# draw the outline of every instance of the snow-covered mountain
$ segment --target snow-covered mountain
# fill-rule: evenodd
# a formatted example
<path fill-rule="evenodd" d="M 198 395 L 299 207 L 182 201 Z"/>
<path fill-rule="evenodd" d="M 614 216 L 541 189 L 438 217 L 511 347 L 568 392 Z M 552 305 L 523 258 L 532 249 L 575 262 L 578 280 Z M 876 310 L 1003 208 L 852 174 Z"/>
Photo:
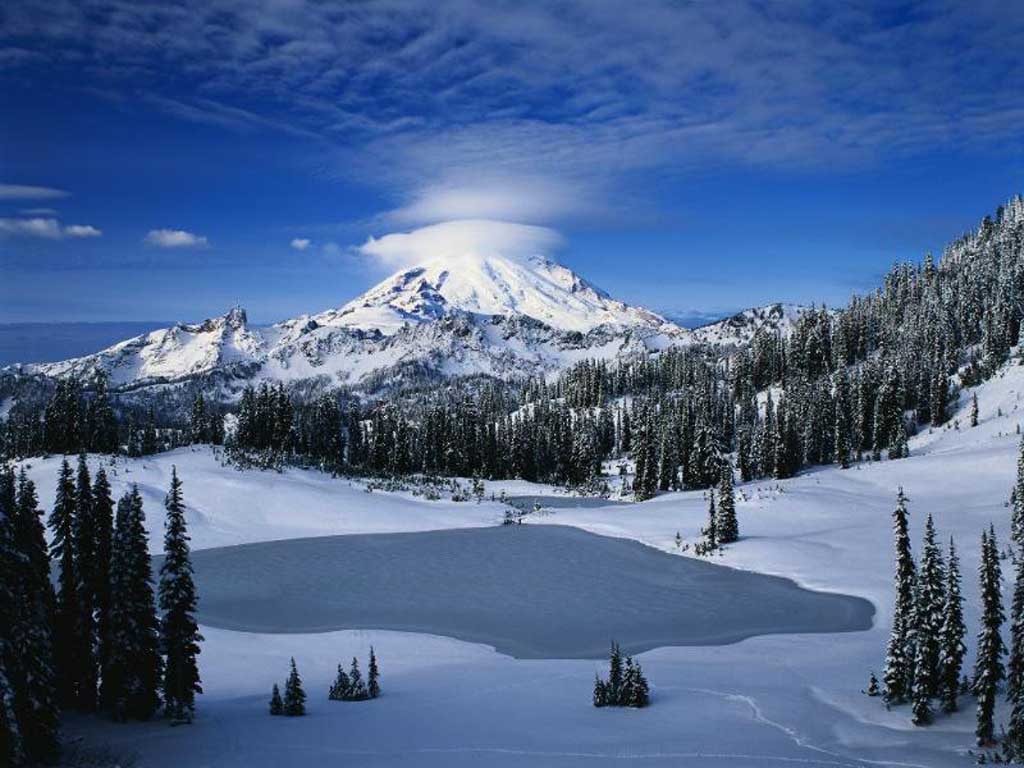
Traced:
<path fill-rule="evenodd" d="M 693 340 L 698 343 L 724 345 L 742 345 L 750 342 L 758 331 L 777 332 L 784 337 L 789 335 L 802 315 L 812 308 L 802 305 L 779 303 L 775 303 L 764 306 L 748 309 L 717 322 L 696 328 L 691 331 Z"/>
<path fill-rule="evenodd" d="M 550 373 L 585 357 L 615 358 L 688 342 L 688 333 L 655 313 L 617 301 L 567 268 L 545 258 L 516 259 L 491 255 L 436 259 L 395 274 L 344 306 L 314 315 L 305 315 L 263 328 L 250 327 L 241 308 L 198 324 L 181 324 L 130 339 L 95 354 L 56 363 L 14 366 L 6 371 L 47 377 L 88 376 L 102 369 L 113 388 L 126 389 L 169 384 L 210 376 L 224 382 L 266 379 L 285 382 L 316 380 L 325 385 L 372 385 L 410 372 L 442 375 L 484 374 L 505 377 Z"/>
<path fill-rule="evenodd" d="M 491 255 L 438 258 L 399 272 L 343 306 L 314 315 L 305 315 L 262 328 L 249 327 L 244 310 L 239 308 L 199 324 L 181 324 L 124 341 L 98 353 L 57 363 L 17 366 L 6 371 L 46 377 L 89 376 L 102 369 L 115 389 L 161 386 L 208 377 L 228 386 L 254 380 L 317 383 L 326 386 L 350 385 L 372 388 L 409 374 L 447 376 L 481 374 L 507 377 L 550 374 L 584 358 L 614 359 L 692 343 L 739 344 L 749 340 L 758 326 L 787 329 L 800 310 L 780 305 L 750 311 L 691 332 L 657 314 L 614 299 L 566 267 L 542 257 L 518 259 Z"/>

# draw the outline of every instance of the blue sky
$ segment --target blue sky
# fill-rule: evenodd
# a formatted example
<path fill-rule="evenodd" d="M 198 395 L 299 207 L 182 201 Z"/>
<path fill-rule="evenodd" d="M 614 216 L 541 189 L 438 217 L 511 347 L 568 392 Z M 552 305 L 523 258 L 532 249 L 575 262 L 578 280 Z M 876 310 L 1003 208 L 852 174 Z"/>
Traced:
<path fill-rule="evenodd" d="M 1024 186 L 1024 71 L 1016 57 L 1024 44 L 1024 6 L 1002 2 L 669 2 L 433 3 L 396 1 L 336 4 L 286 0 L 175 3 L 117 0 L 20 0 L 0 10 L 0 320 L 197 320 L 241 303 L 257 323 L 340 305 L 397 267 L 363 246 L 369 239 L 447 221 L 485 218 L 549 228 L 560 235 L 557 257 L 615 295 L 662 311 L 717 314 L 775 300 L 840 304 L 854 291 L 871 290 L 890 263 L 939 249 Z"/>

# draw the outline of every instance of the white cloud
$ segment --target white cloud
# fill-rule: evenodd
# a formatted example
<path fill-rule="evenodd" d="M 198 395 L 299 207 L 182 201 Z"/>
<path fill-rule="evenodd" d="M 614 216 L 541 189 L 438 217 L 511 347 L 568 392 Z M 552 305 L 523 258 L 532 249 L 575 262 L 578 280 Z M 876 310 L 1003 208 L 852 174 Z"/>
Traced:
<path fill-rule="evenodd" d="M 58 213 L 56 209 L 44 207 L 39 207 L 37 208 L 28 208 L 19 210 L 19 213 L 26 216 L 55 217 Z"/>
<path fill-rule="evenodd" d="M 453 220 L 482 219 L 509 221 L 551 222 L 561 220 L 599 207 L 581 185 L 537 177 L 494 177 L 460 182 L 454 181 L 420 189 L 408 204 L 385 215 L 385 219 L 400 224 L 427 224 Z"/>
<path fill-rule="evenodd" d="M 90 225 L 78 225 L 62 226 L 57 219 L 50 217 L 36 217 L 32 218 L 0 218 L 0 235 L 21 236 L 55 240 L 59 240 L 66 237 L 77 238 L 97 237 L 102 235 L 102 231 Z"/>
<path fill-rule="evenodd" d="M 290 244 L 292 248 L 298 251 L 304 251 L 309 248 L 311 244 L 311 240 L 307 238 L 294 238 Z"/>
<path fill-rule="evenodd" d="M 48 187 L 21 185 L 0 184 L 0 200 L 34 200 L 55 199 L 68 197 L 69 193 L 63 190 Z"/>
<path fill-rule="evenodd" d="M 550 228 L 493 220 L 475 219 L 450 221 L 419 228 L 410 232 L 390 234 L 379 238 L 370 237 L 358 250 L 362 254 L 391 269 L 398 269 L 421 263 L 430 259 L 439 258 L 455 261 L 462 258 L 492 254 L 515 258 L 549 254 L 561 245 L 562 237 Z"/>
<path fill-rule="evenodd" d="M 164 229 L 150 230 L 143 240 L 147 244 L 163 248 L 170 248 L 205 247 L 209 244 L 207 238 L 184 230 Z"/>
<path fill-rule="evenodd" d="M 63 236 L 59 222 L 52 218 L 41 218 L 19 219 L 4 218 L 0 220 L 0 233 L 49 239 L 59 239 Z"/>
<path fill-rule="evenodd" d="M 64 228 L 64 232 L 67 236 L 77 238 L 87 238 L 98 237 L 102 235 L 102 231 L 99 229 L 90 225 L 70 225 Z"/>

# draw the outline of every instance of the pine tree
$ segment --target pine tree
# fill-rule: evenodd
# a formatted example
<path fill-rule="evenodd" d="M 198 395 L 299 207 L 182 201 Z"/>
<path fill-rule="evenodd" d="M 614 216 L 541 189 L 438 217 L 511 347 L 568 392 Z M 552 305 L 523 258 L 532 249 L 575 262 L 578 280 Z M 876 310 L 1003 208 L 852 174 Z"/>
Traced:
<path fill-rule="evenodd" d="M 872 671 L 869 677 L 869 683 L 865 693 L 871 697 L 876 697 L 880 695 L 880 689 L 879 682 L 874 672 Z"/>
<path fill-rule="evenodd" d="M 77 589 L 79 581 L 74 557 L 75 521 L 75 490 L 72 471 L 68 461 L 64 459 L 59 473 L 55 502 L 48 523 L 52 533 L 51 556 L 59 562 L 58 586 L 56 598 L 55 631 L 55 649 L 58 680 L 59 700 L 63 707 L 69 708 L 77 704 L 79 693 L 79 680 L 83 663 L 81 652 L 80 602 Z"/>
<path fill-rule="evenodd" d="M 618 644 L 613 642 L 611 646 L 609 661 L 609 677 L 606 687 L 607 701 L 611 704 L 617 704 L 620 699 L 623 683 L 623 658 Z"/>
<path fill-rule="evenodd" d="M 915 725 L 926 725 L 932 721 L 930 699 L 938 692 L 938 666 L 941 649 L 940 640 L 943 616 L 945 577 L 940 551 L 936 542 L 934 524 L 930 513 L 926 520 L 924 541 L 916 592 L 914 643 L 915 648 L 913 690 L 913 721 Z"/>
<path fill-rule="evenodd" d="M 284 715 L 284 705 L 280 693 L 278 685 L 275 683 L 272 689 L 272 695 L 269 704 L 269 711 L 272 716 Z"/>
<path fill-rule="evenodd" d="M 1011 706 L 1011 713 L 1006 735 L 1007 748 L 1010 753 L 1019 758 L 1024 756 L 1024 558 L 1018 557 L 1016 566 L 1015 583 L 1011 611 L 1011 637 L 1006 690 L 1007 699 Z"/>
<path fill-rule="evenodd" d="M 595 673 L 595 677 L 592 701 L 594 706 L 598 708 L 606 706 L 608 702 L 607 703 L 606 683 L 601 679 L 599 675 Z"/>
<path fill-rule="evenodd" d="M 367 685 L 368 693 L 370 698 L 377 698 L 381 692 L 379 680 L 380 680 L 380 674 L 373 646 L 371 646 L 368 667 L 368 678 Z"/>
<path fill-rule="evenodd" d="M 992 744 L 994 740 L 994 725 L 993 718 L 997 687 L 1004 676 L 1002 658 L 1005 648 L 999 631 L 1005 618 L 1001 601 L 1001 576 L 997 545 L 994 529 L 990 528 L 989 532 L 982 535 L 981 560 L 979 567 L 980 591 L 982 606 L 981 629 L 978 636 L 978 645 L 973 687 L 978 701 L 976 735 L 979 747 Z"/>
<path fill-rule="evenodd" d="M 147 546 L 142 499 L 136 486 L 118 501 L 111 561 L 111 606 L 109 620 L 110 647 L 101 687 L 101 704 L 118 719 L 149 719 L 159 706 L 159 690 L 162 668 L 159 652 L 158 622 L 151 580 L 151 561 Z"/>
<path fill-rule="evenodd" d="M 13 471 L 0 463 L 0 764 L 13 765 L 22 763 L 26 755 L 16 706 L 16 684 L 13 678 L 17 656 L 14 637 L 19 619 L 22 596 L 16 594 L 23 559 L 17 547 L 14 526 L 16 507 Z"/>
<path fill-rule="evenodd" d="M 738 541 L 739 533 L 734 496 L 732 467 L 727 460 L 723 465 L 722 475 L 719 487 L 719 499 L 716 528 L 718 542 L 723 544 Z"/>
<path fill-rule="evenodd" d="M 1013 542 L 1019 553 L 1024 553 L 1024 438 L 1022 438 L 1018 449 L 1017 472 L 1016 481 L 1011 495 L 1012 499 L 1011 535 Z"/>
<path fill-rule="evenodd" d="M 302 682 L 298 672 L 294 658 L 292 658 L 290 664 L 290 672 L 286 682 L 283 703 L 283 714 L 287 716 L 302 716 L 306 714 L 305 707 L 306 695 L 302 687 Z"/>
<path fill-rule="evenodd" d="M 979 418 L 977 393 L 975 392 L 972 397 L 972 401 L 970 413 L 970 426 L 974 427 L 978 426 L 978 416 Z"/>
<path fill-rule="evenodd" d="M 368 698 L 368 694 L 365 682 L 363 680 L 359 667 L 357 658 L 353 656 L 349 670 L 350 692 L 350 699 L 359 701 Z"/>
<path fill-rule="evenodd" d="M 905 701 L 910 692 L 909 687 L 912 663 L 910 640 L 913 617 L 913 597 L 915 580 L 915 568 L 910 546 L 906 504 L 907 500 L 901 487 L 898 493 L 896 508 L 893 513 L 893 524 L 896 558 L 895 590 L 896 594 L 893 620 L 886 655 L 886 667 L 884 675 L 886 702 L 899 703 Z"/>
<path fill-rule="evenodd" d="M 709 504 L 708 509 L 708 522 L 706 527 L 701 531 L 704 538 L 702 551 L 709 553 L 714 551 L 719 545 L 717 525 L 717 514 L 715 502 L 714 491 L 710 490 L 708 493 Z"/>
<path fill-rule="evenodd" d="M 50 577 L 50 566 L 42 517 L 34 485 L 22 468 L 18 478 L 13 532 L 15 545 L 20 557 L 20 566 L 13 583 L 21 596 L 17 621 L 11 627 L 12 648 L 18 661 L 7 669 L 14 674 L 15 704 L 25 755 L 29 761 L 51 762 L 58 754 L 59 705 L 52 628 L 52 621 L 55 599 Z M 9 493 L 5 493 L 8 505 L 10 500 Z"/>
<path fill-rule="evenodd" d="M 940 677 L 939 685 L 943 711 L 949 713 L 957 711 L 957 697 L 959 692 L 961 672 L 966 648 L 964 642 L 966 631 L 963 615 L 959 561 L 952 537 L 949 546 L 943 619 L 941 632 Z"/>
<path fill-rule="evenodd" d="M 351 681 L 340 663 L 337 667 L 337 673 L 336 678 L 329 691 L 329 700 L 344 701 L 350 699 L 351 691 Z"/>
<path fill-rule="evenodd" d="M 94 560 L 92 566 L 94 600 L 96 608 L 97 661 L 98 668 L 102 671 L 105 667 L 110 645 L 109 635 L 109 624 L 111 577 L 111 556 L 113 536 L 114 506 L 110 487 L 105 470 L 101 466 L 97 471 L 92 487 L 93 497 L 92 509 L 95 532 L 95 543 Z"/>
<path fill-rule="evenodd" d="M 81 454 L 78 460 L 74 503 L 75 507 L 74 539 L 73 544 L 77 594 L 79 602 L 79 614 L 77 620 L 79 639 L 80 675 L 77 705 L 81 711 L 90 712 L 95 710 L 97 703 L 97 688 L 99 680 L 95 610 L 96 604 L 94 567 L 96 562 L 96 528 L 93 501 L 92 483 L 85 455 Z"/>
<path fill-rule="evenodd" d="M 166 658 L 163 683 L 163 697 L 166 714 L 173 719 L 191 721 L 194 711 L 194 696 L 202 691 L 196 657 L 200 653 L 199 642 L 203 639 L 194 616 L 197 603 L 181 489 L 182 485 L 176 473 L 176 467 L 172 467 L 171 487 L 165 501 L 166 514 L 164 547 L 165 558 L 160 570 L 159 593 L 159 606 L 164 615 L 160 625 L 160 647 Z"/>

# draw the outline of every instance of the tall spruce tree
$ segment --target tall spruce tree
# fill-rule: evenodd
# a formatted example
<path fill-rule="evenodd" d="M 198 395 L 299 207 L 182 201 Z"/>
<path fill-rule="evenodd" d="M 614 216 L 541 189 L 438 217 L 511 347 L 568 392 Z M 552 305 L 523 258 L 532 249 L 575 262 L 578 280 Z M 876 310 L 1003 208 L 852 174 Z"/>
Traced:
<path fill-rule="evenodd" d="M 736 511 L 733 483 L 733 471 L 732 466 L 728 461 L 724 461 L 719 489 L 719 499 L 717 515 L 717 537 L 719 543 L 731 543 L 737 541 L 739 537 L 739 529 Z"/>
<path fill-rule="evenodd" d="M 194 713 L 194 696 L 202 691 L 196 657 L 200 652 L 199 643 L 202 639 L 195 617 L 197 603 L 182 496 L 182 484 L 176 473 L 176 467 L 172 467 L 171 486 L 165 500 L 166 513 L 164 546 L 165 558 L 160 571 L 158 601 L 163 614 L 160 626 L 160 647 L 165 657 L 163 697 L 166 714 L 173 719 L 191 721 Z"/>
<path fill-rule="evenodd" d="M 15 542 L 14 521 L 16 510 L 13 469 L 0 464 L 0 765 L 20 765 L 25 759 L 24 745 L 18 716 L 16 710 L 16 686 L 13 676 L 17 660 L 14 636 L 19 617 L 21 596 L 16 596 L 17 583 L 22 559 Z"/>
<path fill-rule="evenodd" d="M 978 645 L 973 684 L 974 693 L 977 698 L 976 738 L 979 746 L 986 746 L 994 743 L 994 710 L 998 684 L 1004 677 L 1002 658 L 1005 648 L 1000 632 L 1001 626 L 1005 618 L 1001 598 L 1001 572 L 994 528 L 982 533 L 981 558 L 979 568 L 980 596 L 982 606 L 981 627 L 978 637 Z"/>
<path fill-rule="evenodd" d="M 1018 449 L 1017 470 L 1016 481 L 1012 493 L 1011 539 L 1019 552 L 1024 552 L 1024 438 L 1023 436 Z"/>
<path fill-rule="evenodd" d="M 96 613 L 97 657 L 98 668 L 102 671 L 105 667 L 110 645 L 109 632 L 110 599 L 111 583 L 111 556 L 113 537 L 114 515 L 114 504 L 110 486 L 105 470 L 101 467 L 97 470 L 92 489 L 93 495 L 92 509 L 95 532 L 94 560 L 92 564 L 93 590 Z"/>
<path fill-rule="evenodd" d="M 52 625 L 55 598 L 50 576 L 50 564 L 42 519 L 35 487 L 23 468 L 18 476 L 13 530 L 16 549 L 20 556 L 20 567 L 13 584 L 20 595 L 18 619 L 11 627 L 13 646 L 18 659 L 14 669 L 15 705 L 26 757 L 29 761 L 52 762 L 58 754 L 59 707 Z"/>
<path fill-rule="evenodd" d="M 368 664 L 368 670 L 367 687 L 369 698 L 377 698 L 380 694 L 380 674 L 373 646 L 371 646 Z"/>
<path fill-rule="evenodd" d="M 90 712 L 96 710 L 99 675 L 97 652 L 98 641 L 96 627 L 96 579 L 94 571 L 96 563 L 96 527 L 94 511 L 92 483 L 85 454 L 80 454 L 77 467 L 75 496 L 74 559 L 75 564 L 76 590 L 79 602 L 78 630 L 80 634 L 79 658 L 81 659 L 77 706 L 81 711 Z"/>
<path fill-rule="evenodd" d="M 1018 556 L 1016 566 L 1015 581 L 1011 611 L 1011 638 L 1007 671 L 1006 697 L 1012 708 L 1006 734 L 1006 746 L 1009 753 L 1018 760 L 1024 757 L 1024 558 Z"/>
<path fill-rule="evenodd" d="M 79 582 L 74 555 L 75 525 L 75 488 L 72 470 L 66 458 L 62 462 L 57 485 L 54 506 L 48 521 L 52 534 L 51 557 L 57 560 L 59 568 L 54 625 L 59 698 L 61 705 L 66 708 L 74 707 L 79 699 L 79 683 L 84 661 L 82 657 L 82 629 L 80 625 L 80 614 L 81 606 L 78 593 Z"/>
<path fill-rule="evenodd" d="M 159 652 L 158 623 L 151 580 L 151 561 L 147 546 L 142 499 L 136 486 L 118 501 L 111 562 L 111 607 L 109 621 L 110 646 L 101 688 L 101 703 L 118 719 L 149 719 L 159 706 L 159 690 L 162 664 Z"/>
<path fill-rule="evenodd" d="M 945 596 L 945 571 L 940 550 L 936 541 L 933 519 L 929 513 L 926 521 L 920 568 L 918 574 L 914 615 L 914 671 L 912 697 L 913 701 L 913 720 L 916 725 L 926 725 L 932 721 L 931 698 L 937 694 L 939 686 L 939 660 L 941 652 L 941 634 Z"/>
<path fill-rule="evenodd" d="M 283 703 L 283 714 L 287 716 L 302 716 L 306 714 L 305 707 L 306 695 L 303 689 L 301 679 L 293 656 L 290 662 L 290 672 L 286 682 Z"/>
<path fill-rule="evenodd" d="M 910 641 L 913 624 L 913 602 L 916 571 L 911 550 L 908 525 L 907 499 L 901 487 L 898 492 L 897 503 L 893 513 L 893 525 L 895 549 L 895 599 L 893 619 L 887 648 L 884 678 L 886 702 L 899 703 L 905 701 L 910 693 L 909 687 L 913 660 Z"/>
<path fill-rule="evenodd" d="M 966 628 L 964 623 L 959 560 L 952 537 L 949 546 L 941 635 L 940 671 L 939 692 L 942 702 L 943 711 L 949 714 L 958 710 L 957 698 L 960 688 L 960 679 L 966 647 L 964 643 Z"/>

